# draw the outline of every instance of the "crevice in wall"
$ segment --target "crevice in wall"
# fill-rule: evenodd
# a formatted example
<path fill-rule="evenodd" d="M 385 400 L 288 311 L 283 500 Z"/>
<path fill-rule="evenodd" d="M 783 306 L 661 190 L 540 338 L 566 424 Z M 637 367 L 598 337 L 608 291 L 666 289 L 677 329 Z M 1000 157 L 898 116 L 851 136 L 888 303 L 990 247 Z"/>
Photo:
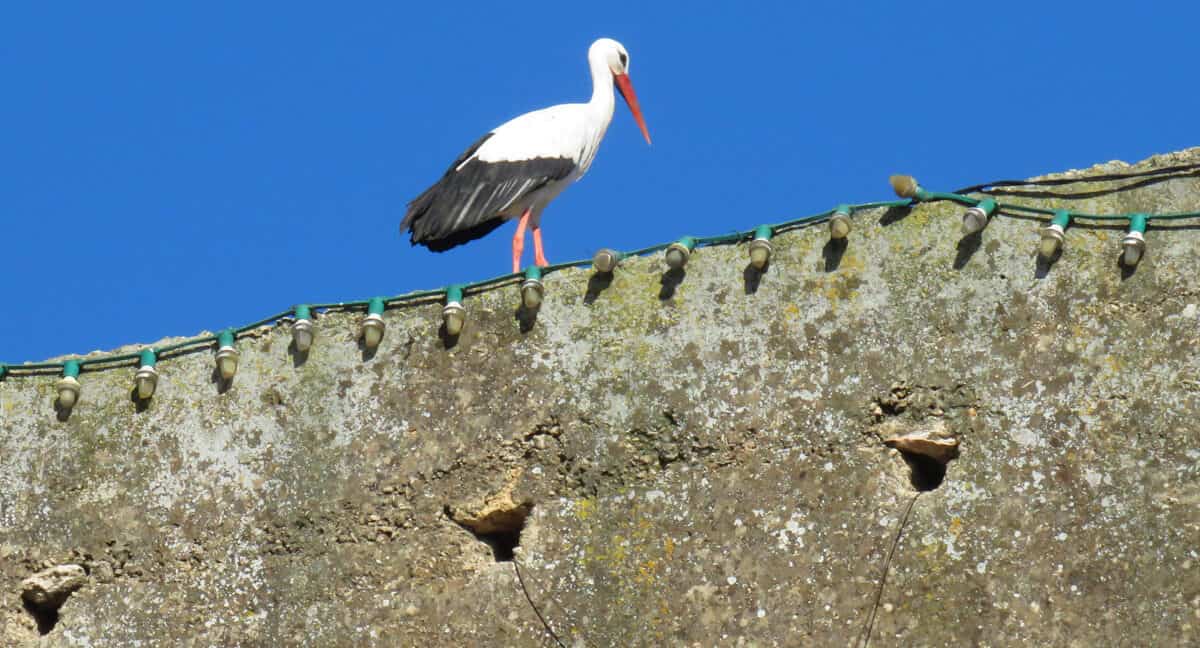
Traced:
<path fill-rule="evenodd" d="M 48 606 L 37 605 L 27 600 L 22 601 L 25 611 L 35 620 L 39 634 L 44 636 L 50 633 L 58 623 L 59 619 L 59 606 Z"/>
<path fill-rule="evenodd" d="M 937 489 L 943 483 L 946 472 L 946 465 L 932 458 L 913 452 L 901 450 L 900 452 L 910 470 L 909 480 L 911 485 L 917 490 L 923 492 Z"/>
<path fill-rule="evenodd" d="M 937 489 L 944 482 L 948 463 L 959 456 L 959 446 L 957 438 L 936 438 L 926 430 L 894 437 L 884 440 L 885 445 L 898 451 L 909 468 L 909 482 L 918 492 L 925 492 Z"/>
<path fill-rule="evenodd" d="M 47 568 L 25 579 L 21 585 L 22 590 L 21 597 L 24 610 L 32 617 L 36 624 L 38 632 L 44 636 L 53 631 L 60 619 L 59 610 L 69 597 L 87 582 L 88 572 L 83 566 L 75 564 L 66 564 Z"/>
<path fill-rule="evenodd" d="M 528 501 L 517 504 L 510 502 L 511 506 L 493 506 L 478 514 L 466 514 L 450 505 L 444 506 L 444 511 L 449 519 L 468 531 L 478 540 L 489 546 L 496 562 L 510 562 L 514 559 L 515 548 L 520 545 L 521 535 L 529 515 L 533 508 L 533 503 Z"/>

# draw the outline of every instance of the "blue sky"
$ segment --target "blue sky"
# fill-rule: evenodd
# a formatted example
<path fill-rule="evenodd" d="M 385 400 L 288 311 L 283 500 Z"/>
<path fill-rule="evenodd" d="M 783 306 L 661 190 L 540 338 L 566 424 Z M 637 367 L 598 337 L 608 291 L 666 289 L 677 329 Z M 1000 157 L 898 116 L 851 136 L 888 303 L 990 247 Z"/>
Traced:
<path fill-rule="evenodd" d="M 1132 160 L 1197 144 L 1196 7 L 1155 10 L 1152 3 L 1018 2 L 558 3 L 294 3 L 37 3 L 0 9 L 0 204 L 5 262 L 1 270 L 0 362 L 22 362 L 240 325 L 298 303 L 360 299 L 488 277 L 507 271 L 512 224 L 479 242 L 441 255 L 410 246 L 397 230 L 407 202 L 439 177 L 451 160 L 477 137 L 515 115 L 552 104 L 586 99 L 591 89 L 584 53 L 599 35 L 619 39 L 631 52 L 631 72 L 655 145 L 647 147 L 622 103 L 590 174 L 548 207 L 542 223 L 550 262 L 586 257 L 599 247 L 633 248 L 690 235 L 717 234 L 826 209 L 836 203 L 888 199 L 887 174 L 913 172 L 929 189 L 949 189 L 980 181 L 1024 176 L 1115 159 Z"/>

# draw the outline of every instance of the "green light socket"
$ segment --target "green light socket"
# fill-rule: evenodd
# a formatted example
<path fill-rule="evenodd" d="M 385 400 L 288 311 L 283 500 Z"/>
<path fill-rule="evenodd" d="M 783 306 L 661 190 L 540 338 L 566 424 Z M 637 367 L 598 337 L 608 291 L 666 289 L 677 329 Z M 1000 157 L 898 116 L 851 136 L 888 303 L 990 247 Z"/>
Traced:
<path fill-rule="evenodd" d="M 368 314 L 373 314 L 382 315 L 385 309 L 385 303 L 383 297 L 374 297 L 368 300 Z"/>
<path fill-rule="evenodd" d="M 157 353 L 152 349 L 145 349 L 140 352 L 140 362 L 141 366 L 155 366 L 157 359 Z"/>
<path fill-rule="evenodd" d="M 460 304 L 463 299 L 463 289 L 461 285 L 457 284 L 453 284 L 446 288 L 446 303 L 459 302 Z"/>
<path fill-rule="evenodd" d="M 1142 233 L 1146 232 L 1148 219 L 1146 214 L 1141 213 L 1130 214 L 1129 225 L 1129 231 Z"/>
<path fill-rule="evenodd" d="M 525 269 L 524 276 L 526 280 L 538 280 L 542 279 L 543 273 L 541 268 L 535 265 Z"/>
<path fill-rule="evenodd" d="M 991 198 L 985 198 L 976 205 L 984 214 L 990 218 L 997 209 L 997 202 Z"/>
<path fill-rule="evenodd" d="M 696 241 L 695 237 L 687 236 L 682 238 L 676 243 L 686 248 L 689 252 L 694 250 L 696 245 Z"/>
<path fill-rule="evenodd" d="M 772 239 L 774 232 L 772 227 L 768 225 L 759 225 L 754 231 L 754 239 Z"/>
<path fill-rule="evenodd" d="M 1057 225 L 1065 230 L 1069 225 L 1072 219 L 1071 213 L 1067 210 L 1057 210 L 1050 222 L 1051 225 Z"/>
<path fill-rule="evenodd" d="M 235 341 L 235 336 L 232 329 L 227 329 L 218 333 L 217 339 L 218 347 L 234 346 Z"/>
<path fill-rule="evenodd" d="M 78 377 L 80 373 L 81 367 L 79 360 L 68 360 L 64 362 L 62 375 L 65 377 Z"/>
<path fill-rule="evenodd" d="M 299 304 L 294 309 L 295 320 L 311 320 L 311 308 L 305 304 Z"/>
<path fill-rule="evenodd" d="M 848 217 L 851 215 L 852 211 L 849 205 L 844 204 L 840 204 L 835 208 L 834 213 L 836 215 L 840 214 Z"/>

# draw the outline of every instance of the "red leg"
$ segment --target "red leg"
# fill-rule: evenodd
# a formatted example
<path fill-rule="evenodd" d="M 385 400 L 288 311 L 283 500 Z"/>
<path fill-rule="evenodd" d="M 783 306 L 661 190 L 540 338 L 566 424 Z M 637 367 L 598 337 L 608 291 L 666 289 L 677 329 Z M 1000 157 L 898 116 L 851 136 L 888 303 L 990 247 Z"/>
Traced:
<path fill-rule="evenodd" d="M 513 273 L 519 272 L 521 257 L 523 252 L 526 227 L 531 216 L 531 210 L 527 209 L 523 213 L 519 220 L 512 244 L 512 263 Z"/>
<path fill-rule="evenodd" d="M 532 228 L 532 235 L 534 244 L 535 258 L 536 265 L 540 267 L 547 267 L 549 264 L 544 254 L 540 225 L 532 227 Z"/>

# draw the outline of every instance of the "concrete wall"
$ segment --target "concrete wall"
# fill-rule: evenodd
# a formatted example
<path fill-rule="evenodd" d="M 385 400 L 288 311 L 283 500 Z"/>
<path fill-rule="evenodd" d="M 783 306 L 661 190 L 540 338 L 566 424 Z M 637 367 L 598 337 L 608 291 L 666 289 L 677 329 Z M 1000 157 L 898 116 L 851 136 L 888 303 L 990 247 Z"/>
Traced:
<path fill-rule="evenodd" d="M 241 341 L 242 367 L 228 390 L 214 383 L 211 350 L 161 360 L 159 391 L 146 408 L 131 400 L 132 368 L 84 373 L 82 401 L 66 417 L 55 414 L 53 378 L 10 377 L 0 385 L 0 644 L 57 646 L 242 645 L 385 646 L 552 645 L 503 550 L 520 529 L 516 558 L 530 598 L 565 645 L 842 646 L 861 636 L 899 520 L 915 494 L 910 465 L 882 441 L 912 433 L 958 447 L 939 486 L 918 496 L 894 557 L 872 637 L 872 646 L 1181 645 L 1200 642 L 1200 355 L 1200 233 L 1185 224 L 1148 232 L 1148 256 L 1132 274 L 1116 265 L 1122 228 L 1071 228 L 1062 258 L 1048 268 L 1035 260 L 1039 222 L 995 218 L 976 245 L 960 245 L 959 208 L 938 202 L 905 211 L 861 213 L 844 254 L 828 244 L 823 226 L 779 235 L 770 269 L 757 279 L 747 269 L 745 245 L 698 249 L 677 286 L 664 285 L 661 255 L 626 263 L 607 287 L 582 269 L 548 276 L 546 302 L 530 331 L 521 331 L 515 285 L 467 299 L 468 329 L 451 349 L 438 334 L 439 303 L 387 311 L 383 346 L 367 358 L 356 343 L 360 313 L 332 313 L 316 320 L 317 342 L 305 362 L 294 357 L 286 324 Z M 1091 198 L 1013 197 L 1013 201 L 1098 212 L 1200 208 L 1200 182 L 1184 174 L 1120 192 L 1115 184 L 1066 186 L 1057 193 L 1101 191 Z M 82 583 L 53 615 L 21 598 L 35 572 L 67 564 L 84 568 Z M 1200 161 L 1194 149 L 1146 161 L 1139 168 Z"/>

